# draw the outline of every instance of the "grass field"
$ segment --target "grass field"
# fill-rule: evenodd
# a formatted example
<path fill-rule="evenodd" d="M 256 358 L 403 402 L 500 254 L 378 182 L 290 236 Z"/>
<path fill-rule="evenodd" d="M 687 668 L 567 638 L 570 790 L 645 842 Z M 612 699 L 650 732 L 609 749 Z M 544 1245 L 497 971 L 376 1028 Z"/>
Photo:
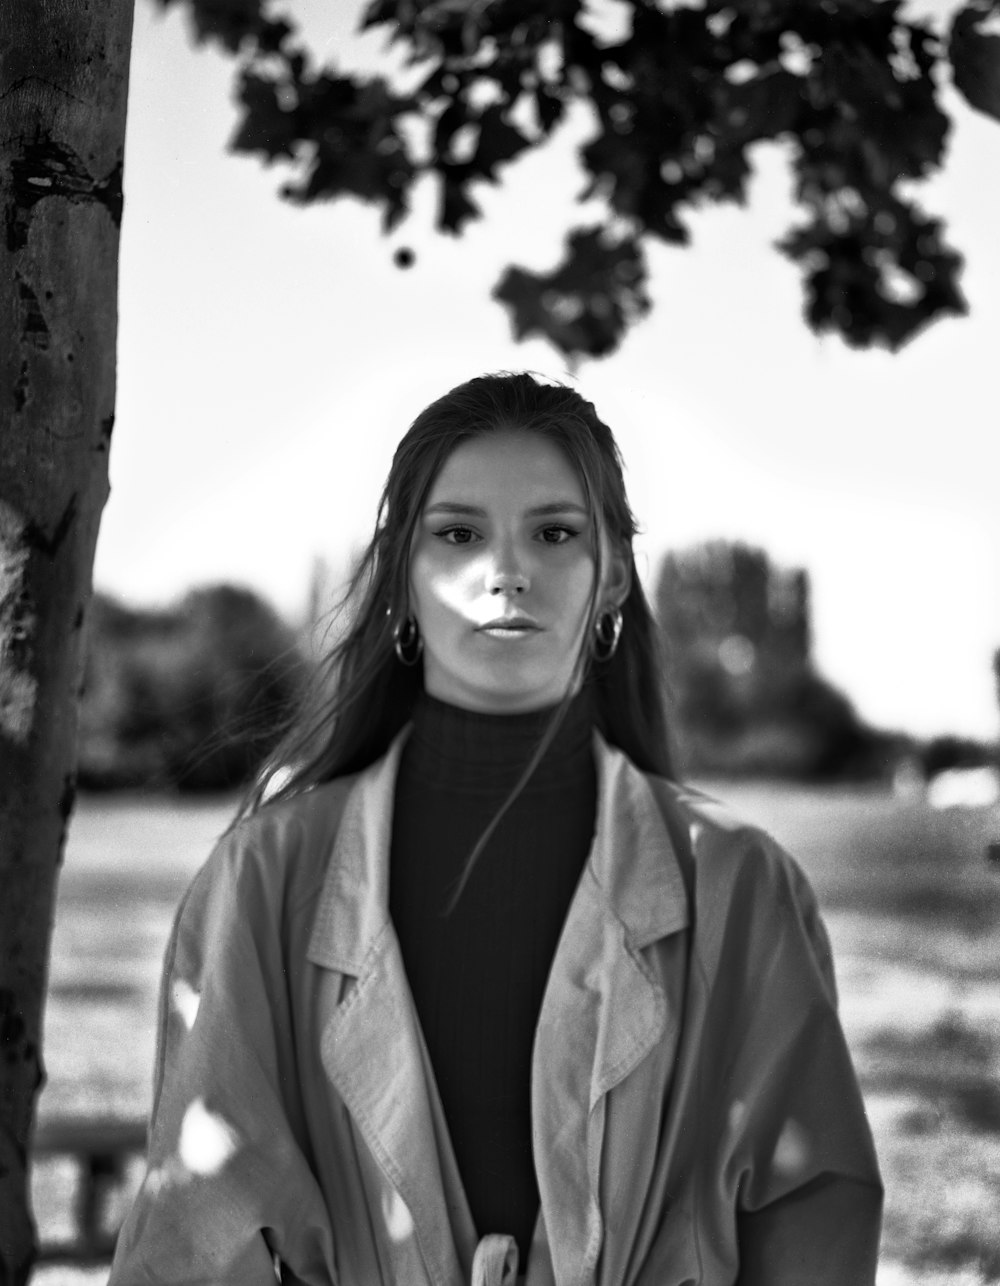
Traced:
<path fill-rule="evenodd" d="M 1000 839 L 1000 808 L 935 812 L 918 800 L 898 800 L 873 790 L 825 790 L 713 783 L 706 787 L 745 816 L 766 826 L 803 865 L 817 890 L 835 947 L 843 1020 L 859 1070 L 888 1192 L 878 1286 L 980 1286 L 1000 1282 L 1000 864 L 986 861 L 986 844 Z M 187 804 L 141 799 L 82 801 L 72 824 L 57 913 L 46 1027 L 47 1082 L 40 1114 L 143 1115 L 147 1107 L 155 1037 L 154 1018 L 160 960 L 174 905 L 229 816 L 228 803 Z M 70 1174 L 55 1162 L 37 1169 L 34 1187 L 39 1225 L 51 1237 L 66 1232 Z M 103 1281 L 104 1274 L 51 1269 L 36 1273 L 37 1286 Z"/>

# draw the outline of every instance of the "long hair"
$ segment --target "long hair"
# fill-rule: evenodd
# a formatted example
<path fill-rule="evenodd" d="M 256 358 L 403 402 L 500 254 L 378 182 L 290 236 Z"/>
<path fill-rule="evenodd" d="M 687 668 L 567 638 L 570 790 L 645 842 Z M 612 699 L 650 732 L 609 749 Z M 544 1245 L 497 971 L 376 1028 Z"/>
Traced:
<path fill-rule="evenodd" d="M 402 666 L 394 649 L 394 631 L 407 619 L 409 560 L 414 531 L 436 477 L 453 450 L 468 438 L 504 429 L 535 431 L 560 446 L 579 474 L 589 509 L 596 568 L 586 631 L 576 673 L 593 691 L 596 725 L 607 740 L 622 749 L 640 769 L 671 778 L 673 771 L 663 700 L 663 670 L 658 631 L 635 569 L 632 543 L 637 527 L 626 497 L 620 454 L 610 429 L 599 419 L 593 405 L 567 386 L 539 382 L 529 373 L 497 373 L 474 378 L 443 395 L 418 415 L 396 449 L 378 508 L 375 531 L 357 566 L 339 608 L 348 628 L 322 661 L 288 729 L 242 801 L 237 820 L 255 811 L 265 801 L 284 799 L 332 779 L 360 771 L 380 757 L 409 718 L 423 682 L 422 665 Z M 630 575 L 619 646 L 609 661 L 595 660 L 591 645 L 598 616 L 602 530 L 613 553 L 625 561 Z M 499 820 L 522 789 L 558 729 L 571 699 L 572 686 L 552 717 L 527 768 L 469 858 L 466 874 Z"/>

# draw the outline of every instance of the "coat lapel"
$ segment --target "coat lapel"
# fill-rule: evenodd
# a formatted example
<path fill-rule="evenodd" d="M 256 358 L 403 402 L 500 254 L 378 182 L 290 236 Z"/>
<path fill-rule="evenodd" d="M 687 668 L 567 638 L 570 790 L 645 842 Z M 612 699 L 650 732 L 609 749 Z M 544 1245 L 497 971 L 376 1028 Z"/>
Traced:
<path fill-rule="evenodd" d="M 533 1146 L 541 1196 L 540 1233 L 531 1257 L 549 1255 L 554 1281 L 579 1286 L 593 1280 L 605 1228 L 598 1193 L 619 1189 L 638 1201 L 642 1195 L 608 1174 L 609 1166 L 630 1170 L 629 1157 L 604 1157 L 606 1098 L 660 1043 L 676 1041 L 680 1016 L 641 954 L 651 943 L 688 926 L 688 902 L 676 856 L 650 784 L 623 755 L 595 736 L 599 796 L 595 842 L 572 902 L 550 973 L 536 1034 L 532 1074 Z M 388 861 L 395 782 L 404 732 L 382 760 L 360 775 L 347 802 L 321 895 L 308 952 L 309 960 L 334 974 L 321 1048 L 324 1067 L 392 1190 L 403 1199 L 412 1228 L 396 1221 L 391 1234 L 415 1239 L 431 1280 L 442 1285 L 463 1281 L 471 1224 L 447 1142 L 396 936 L 388 915 Z M 529 1266 L 529 1281 L 550 1280 L 539 1262 Z"/>
<path fill-rule="evenodd" d="M 630 1074 L 660 1041 L 677 1039 L 680 1017 L 641 956 L 644 947 L 688 925 L 688 902 L 681 874 L 659 807 L 645 778 L 624 756 L 597 738 L 599 797 L 595 843 L 572 903 L 554 960 L 541 1013 L 534 1052 L 532 1098 L 535 1155 L 545 1228 L 556 1281 L 574 1285 L 592 1280 L 602 1243 L 603 1221 L 597 1194 L 622 1188 L 600 1170 L 616 1165 L 629 1169 L 629 1158 L 603 1157 L 607 1094 Z M 630 1200 L 642 1199 L 633 1187 Z"/>
<path fill-rule="evenodd" d="M 404 734 L 396 739 L 385 758 L 361 774 L 345 807 L 317 911 L 307 956 L 313 963 L 342 975 L 328 1004 L 321 1046 L 322 1064 L 389 1185 L 405 1205 L 382 1211 L 394 1248 L 411 1239 L 419 1249 L 431 1281 L 441 1284 L 459 1282 L 462 1276 L 452 1230 L 445 1184 L 434 1125 L 440 1114 L 431 1100 L 431 1077 L 397 939 L 388 914 L 388 860 L 395 781 Z"/>

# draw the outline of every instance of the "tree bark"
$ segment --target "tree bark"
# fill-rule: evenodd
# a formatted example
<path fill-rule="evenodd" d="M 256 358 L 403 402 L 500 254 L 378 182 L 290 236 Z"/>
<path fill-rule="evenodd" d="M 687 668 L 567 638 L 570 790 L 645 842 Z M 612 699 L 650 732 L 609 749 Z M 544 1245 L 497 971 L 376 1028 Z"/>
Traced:
<path fill-rule="evenodd" d="M 28 1192 L 27 1162 L 36 1098 L 43 1080 L 41 1028 L 56 883 L 65 831 L 73 803 L 78 693 L 82 670 L 82 639 L 100 514 L 108 493 L 108 455 L 114 412 L 117 268 L 132 0 L 0 0 L 0 574 L 0 1286 L 26 1283 L 35 1255 L 35 1236 Z"/>

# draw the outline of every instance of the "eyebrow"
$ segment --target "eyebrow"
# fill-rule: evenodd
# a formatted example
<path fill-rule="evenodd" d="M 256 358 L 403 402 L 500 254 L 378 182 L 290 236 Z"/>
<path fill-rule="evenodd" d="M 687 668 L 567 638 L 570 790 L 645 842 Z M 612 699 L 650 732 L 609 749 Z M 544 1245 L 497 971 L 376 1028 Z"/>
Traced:
<path fill-rule="evenodd" d="M 585 517 L 590 516 L 587 508 L 573 501 L 560 500 L 533 507 L 525 512 L 527 517 L 540 517 L 573 513 Z M 429 506 L 425 511 L 426 515 L 443 515 L 476 517 L 484 518 L 489 516 L 484 508 L 458 502 L 442 501 Z"/>

